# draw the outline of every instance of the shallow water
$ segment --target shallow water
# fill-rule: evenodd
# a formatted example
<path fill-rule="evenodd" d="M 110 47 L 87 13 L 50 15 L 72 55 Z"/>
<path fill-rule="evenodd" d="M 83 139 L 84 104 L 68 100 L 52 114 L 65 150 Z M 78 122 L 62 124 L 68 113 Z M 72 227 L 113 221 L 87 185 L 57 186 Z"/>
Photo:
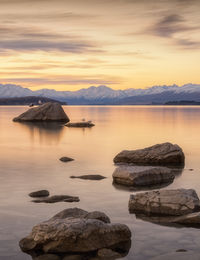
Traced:
<path fill-rule="evenodd" d="M 128 211 L 128 202 L 130 191 L 116 188 L 112 184 L 112 174 L 115 168 L 112 161 L 114 156 L 123 149 L 136 149 L 167 141 L 178 144 L 183 148 L 186 158 L 185 169 L 182 174 L 176 177 L 174 183 L 164 188 L 194 188 L 200 197 L 200 141 L 199 137 L 200 129 L 200 107 L 124 106 L 118 107 L 104 106 L 66 106 L 65 110 L 73 122 L 84 118 L 93 122 L 97 125 L 90 129 L 81 129 L 69 128 L 58 125 L 12 123 L 12 118 L 25 111 L 28 107 L 0 107 L 0 224 L 0 259 L 24 260 L 32 258 L 21 252 L 18 246 L 18 241 L 29 233 L 33 225 L 49 218 L 63 209 L 70 207 L 79 207 L 89 211 L 98 210 L 102 211 L 109 215 L 112 221 L 127 224 L 132 232 L 132 246 L 126 259 L 144 260 L 181 249 L 191 250 L 200 254 L 200 230 L 193 228 L 182 228 L 162 226 L 136 219 L 134 214 L 130 215 Z M 38 189 L 48 189 L 52 195 L 62 194 L 79 196 L 81 201 L 77 203 L 33 204 L 27 194 Z M 100 174 L 106 176 L 106 180 L 94 181 L 75 179 L 70 179 L 69 175 Z M 72 157 L 76 160 L 66 164 L 59 161 L 62 156 Z M 190 172 L 190 168 L 195 169 Z"/>

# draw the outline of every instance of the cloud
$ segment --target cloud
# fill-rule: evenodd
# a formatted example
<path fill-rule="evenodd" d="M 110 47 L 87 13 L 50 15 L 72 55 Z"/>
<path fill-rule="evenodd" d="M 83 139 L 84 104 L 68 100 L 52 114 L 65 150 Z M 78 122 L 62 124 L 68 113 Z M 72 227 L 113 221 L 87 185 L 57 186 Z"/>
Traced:
<path fill-rule="evenodd" d="M 185 19 L 183 19 L 183 17 L 177 14 L 171 14 L 162 18 L 151 27 L 148 31 L 153 34 L 157 36 L 164 37 L 171 37 L 175 34 L 177 33 L 189 31 L 197 29 L 197 27 L 194 27 L 185 25 Z"/>
<path fill-rule="evenodd" d="M 189 48 L 198 47 L 200 46 L 200 42 L 191 39 L 187 39 L 189 33 L 191 34 L 190 35 L 195 31 L 199 30 L 200 28 L 199 26 L 189 25 L 187 20 L 183 18 L 183 16 L 173 13 L 175 14 L 168 14 L 161 18 L 155 23 L 150 27 L 145 30 L 145 33 L 160 37 L 169 39 L 170 44 L 185 48 Z"/>
<path fill-rule="evenodd" d="M 119 82 L 119 80 L 111 79 L 107 78 L 109 79 L 92 78 L 94 77 L 89 78 L 78 76 L 74 78 L 72 77 L 67 77 L 59 79 L 55 79 L 39 78 L 24 77 L 20 78 L 2 78 L 2 82 L 13 83 L 19 83 L 23 84 L 30 83 L 36 83 L 40 85 L 68 85 L 93 84 L 98 84 L 102 85 L 107 84 L 118 84 Z"/>

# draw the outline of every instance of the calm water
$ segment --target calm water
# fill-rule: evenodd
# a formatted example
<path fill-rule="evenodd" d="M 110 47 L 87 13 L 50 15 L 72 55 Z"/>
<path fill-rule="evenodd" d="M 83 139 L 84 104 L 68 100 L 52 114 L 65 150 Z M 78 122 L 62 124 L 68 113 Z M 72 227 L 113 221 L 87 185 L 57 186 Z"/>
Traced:
<path fill-rule="evenodd" d="M 115 168 L 112 161 L 113 157 L 123 149 L 134 149 L 168 141 L 179 144 L 184 150 L 186 157 L 185 169 L 181 175 L 176 177 L 174 183 L 165 188 L 194 188 L 200 197 L 200 107 L 157 107 L 145 106 L 123 107 L 77 107 L 66 106 L 65 110 L 73 122 L 84 118 L 92 121 L 97 125 L 91 129 L 75 129 L 59 126 L 36 125 L 16 123 L 12 122 L 12 118 L 25 111 L 27 107 L 0 107 L 0 247 L 0 259 L 25 260 L 31 259 L 28 255 L 21 253 L 17 242 L 29 233 L 33 225 L 49 218 L 58 212 L 68 207 L 79 207 L 89 211 L 99 210 L 108 214 L 113 222 L 127 223 L 132 232 L 132 246 L 126 259 L 144 260 L 180 249 L 192 250 L 200 253 L 200 230 L 192 228 L 180 228 L 161 226 L 136 219 L 134 215 L 130 215 L 128 211 L 128 202 L 130 191 L 118 189 L 112 185 L 112 174 Z M 53 194 L 59 194 L 76 195 L 80 197 L 80 203 L 33 204 L 27 194 L 37 189 L 47 189 Z M 100 174 L 109 177 L 101 181 L 88 181 L 76 179 L 70 179 L 69 175 Z M 58 159 L 62 156 L 70 156 L 76 160 L 67 164 L 61 163 Z M 188 171 L 191 167 L 195 171 Z"/>

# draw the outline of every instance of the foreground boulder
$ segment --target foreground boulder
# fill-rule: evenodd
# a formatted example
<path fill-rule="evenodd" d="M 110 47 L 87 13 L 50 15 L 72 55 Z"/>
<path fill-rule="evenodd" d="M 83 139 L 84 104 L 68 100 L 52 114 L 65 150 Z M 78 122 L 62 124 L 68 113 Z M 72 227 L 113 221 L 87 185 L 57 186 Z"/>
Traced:
<path fill-rule="evenodd" d="M 173 173 L 172 174 L 172 170 L 165 167 L 161 167 L 141 166 L 128 166 L 124 165 L 116 168 L 113 174 L 113 179 L 114 183 L 115 183 L 128 186 L 145 186 L 158 185 L 164 183 L 172 183 L 175 177 Z"/>
<path fill-rule="evenodd" d="M 119 153 L 114 159 L 114 163 L 130 163 L 138 165 L 152 165 L 173 166 L 183 166 L 184 164 L 185 159 L 184 154 L 182 150 L 178 145 L 169 143 L 161 143 L 163 144 L 158 144 L 147 148 L 135 150 L 125 150 Z"/>
<path fill-rule="evenodd" d="M 113 224 L 109 223 L 109 218 L 104 213 L 98 212 L 89 212 L 75 208 L 73 209 L 67 209 L 59 213 L 49 220 L 41 223 L 35 226 L 29 236 L 26 237 L 19 242 L 20 247 L 23 251 L 31 254 L 31 252 L 39 252 L 45 254 L 60 254 L 75 253 L 82 254 L 94 252 L 98 253 L 98 250 L 103 249 L 111 249 L 117 252 L 118 248 L 122 253 L 123 249 L 127 250 L 127 242 L 130 246 L 131 232 L 127 226 L 122 224 Z"/>
<path fill-rule="evenodd" d="M 180 216 L 192 213 L 200 210 L 200 202 L 198 197 L 196 193 L 193 189 L 178 189 L 176 190 L 170 190 L 152 191 L 143 193 L 139 193 L 135 195 L 131 195 L 129 201 L 129 211 L 132 213 L 143 213 L 147 215 L 155 214 L 157 215 Z"/>
<path fill-rule="evenodd" d="M 26 121 L 33 122 L 38 122 L 51 121 L 69 122 L 69 118 L 68 117 L 64 111 L 62 107 L 59 103 L 49 102 L 40 106 L 32 108 L 13 119 L 13 121 L 17 121 L 22 122 Z"/>

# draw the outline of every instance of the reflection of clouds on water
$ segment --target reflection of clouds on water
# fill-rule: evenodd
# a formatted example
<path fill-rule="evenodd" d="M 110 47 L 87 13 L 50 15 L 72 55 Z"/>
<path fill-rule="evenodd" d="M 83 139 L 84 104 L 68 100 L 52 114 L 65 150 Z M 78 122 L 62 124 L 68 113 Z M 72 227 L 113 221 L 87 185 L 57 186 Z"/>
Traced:
<path fill-rule="evenodd" d="M 24 129 L 21 131 L 25 131 L 25 130 L 29 133 L 31 141 L 32 142 L 38 142 L 41 144 L 47 144 L 49 145 L 54 144 L 58 144 L 60 141 L 63 135 L 64 129 L 65 129 L 64 126 L 59 123 L 51 122 L 25 122 L 27 123 L 23 122 L 17 123 L 17 125 Z"/>

